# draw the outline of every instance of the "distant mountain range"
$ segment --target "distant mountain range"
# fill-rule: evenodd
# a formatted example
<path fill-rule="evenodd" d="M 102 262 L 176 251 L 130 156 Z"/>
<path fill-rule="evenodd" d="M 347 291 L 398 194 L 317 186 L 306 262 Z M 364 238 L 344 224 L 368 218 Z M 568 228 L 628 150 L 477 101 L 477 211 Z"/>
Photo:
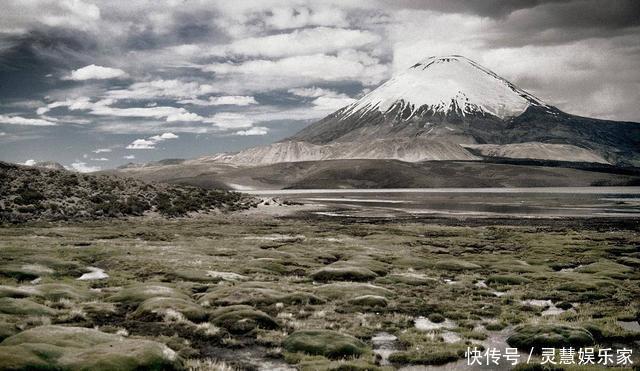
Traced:
<path fill-rule="evenodd" d="M 215 177 L 217 185 L 230 173 L 237 174 L 237 169 L 258 167 L 299 162 L 320 162 L 334 160 L 396 160 L 400 162 L 387 162 L 385 166 L 397 166 L 401 162 L 416 163 L 428 161 L 501 161 L 507 159 L 553 161 L 557 164 L 582 163 L 581 169 L 593 172 L 594 164 L 610 165 L 611 167 L 595 167 L 608 173 L 611 168 L 640 166 L 640 123 L 618 122 L 574 116 L 546 103 L 478 64 L 462 56 L 453 55 L 423 59 L 358 100 L 282 141 L 233 153 L 224 153 L 187 161 L 171 160 L 152 164 L 125 167 L 118 172 L 148 178 L 153 167 L 155 180 L 192 179 L 195 175 L 202 183 L 204 174 Z M 524 173 L 517 184 L 526 185 L 527 165 L 511 164 Z M 577 177 L 575 183 L 588 186 L 590 179 L 596 183 L 604 181 L 589 177 Z M 327 169 L 341 162 L 332 161 L 313 167 Z M 551 181 L 541 183 L 571 185 L 571 181 Z M 487 165 L 476 168 L 499 170 L 505 167 Z M 454 180 L 446 182 L 450 187 L 463 182 Z M 276 166 L 282 171 L 296 166 Z M 479 177 L 490 180 L 490 171 Z M 375 167 L 384 163 L 375 161 L 368 164 Z M 428 186 L 433 182 L 417 182 Z M 627 181 L 613 181 L 616 185 Z"/>

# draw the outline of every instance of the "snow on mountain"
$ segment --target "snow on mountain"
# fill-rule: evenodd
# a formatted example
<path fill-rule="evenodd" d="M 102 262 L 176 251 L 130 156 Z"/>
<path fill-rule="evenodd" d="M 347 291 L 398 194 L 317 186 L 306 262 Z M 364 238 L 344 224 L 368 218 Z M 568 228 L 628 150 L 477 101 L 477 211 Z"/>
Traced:
<path fill-rule="evenodd" d="M 471 114 L 489 114 L 503 119 L 520 115 L 531 105 L 547 107 L 541 100 L 520 89 L 491 71 L 464 57 L 453 55 L 452 56 L 432 57 L 423 60 L 397 75 L 353 104 L 345 109 L 345 118 L 356 114 L 361 115 L 373 110 L 386 112 L 398 103 L 403 105 L 403 109 L 408 108 L 411 112 L 407 119 L 417 112 L 420 107 L 428 106 L 422 110 L 437 113 L 445 113 L 457 111 L 462 115 Z"/>
<path fill-rule="evenodd" d="M 640 125 L 578 117 L 563 112 L 510 83 L 493 72 L 462 56 L 452 55 L 425 58 L 389 80 L 354 103 L 339 110 L 288 138 L 273 144 L 251 148 L 235 153 L 224 153 L 197 159 L 196 163 L 215 163 L 227 166 L 247 166 L 291 162 L 348 159 L 394 159 L 410 162 L 445 160 L 480 160 L 484 157 L 526 158 L 620 164 L 640 164 Z"/>

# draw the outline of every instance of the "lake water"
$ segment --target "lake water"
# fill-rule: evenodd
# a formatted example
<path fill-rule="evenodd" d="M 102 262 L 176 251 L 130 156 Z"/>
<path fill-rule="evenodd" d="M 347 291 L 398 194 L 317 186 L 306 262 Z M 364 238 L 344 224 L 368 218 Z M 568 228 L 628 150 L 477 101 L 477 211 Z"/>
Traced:
<path fill-rule="evenodd" d="M 537 187 L 535 188 L 439 188 L 417 189 L 320 189 L 247 191 L 246 193 L 257 196 L 278 198 L 301 202 L 305 204 L 317 206 L 317 210 L 311 211 L 321 216 L 332 217 L 384 217 L 391 218 L 400 216 L 497 217 L 593 217 L 640 218 L 640 187 Z"/>

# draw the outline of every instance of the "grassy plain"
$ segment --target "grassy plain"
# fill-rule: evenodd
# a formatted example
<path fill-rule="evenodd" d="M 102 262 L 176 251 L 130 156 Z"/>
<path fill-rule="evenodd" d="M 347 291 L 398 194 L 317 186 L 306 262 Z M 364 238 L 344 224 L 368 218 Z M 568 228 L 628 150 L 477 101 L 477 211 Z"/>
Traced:
<path fill-rule="evenodd" d="M 636 365 L 640 332 L 633 330 L 640 316 L 640 236 L 637 222 L 576 223 L 539 220 L 531 223 L 443 222 L 412 220 L 360 221 L 297 217 L 280 218 L 239 214 L 222 214 L 172 219 L 145 217 L 95 222 L 21 225 L 0 228 L 0 340 L 0 369 L 61 368 L 87 364 L 77 348 L 88 349 L 86 344 L 49 344 L 49 348 L 34 350 L 34 340 L 10 340 L 25 330 L 60 331 L 56 325 L 89 328 L 130 341 L 148 359 L 147 367 L 161 369 L 272 369 L 276 368 L 366 370 L 460 362 L 468 346 L 486 347 L 509 340 L 521 347 L 546 345 L 551 337 L 555 346 L 565 345 L 564 333 L 585 345 L 635 348 Z M 102 269 L 109 278 L 78 280 L 90 267 Z M 140 366 L 117 359 L 123 369 Z M 162 354 L 147 341 L 166 345 Z M 386 351 L 381 350 L 379 338 L 387 336 Z M 109 369 L 107 363 L 90 366 L 94 369 Z"/>

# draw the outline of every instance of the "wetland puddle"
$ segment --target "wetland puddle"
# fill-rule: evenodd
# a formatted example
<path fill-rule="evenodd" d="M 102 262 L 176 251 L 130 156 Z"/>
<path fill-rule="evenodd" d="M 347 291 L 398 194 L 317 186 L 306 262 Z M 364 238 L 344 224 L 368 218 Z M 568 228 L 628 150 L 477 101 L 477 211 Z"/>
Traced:
<path fill-rule="evenodd" d="M 380 356 L 380 365 L 389 365 L 390 363 L 388 359 L 390 355 L 400 350 L 397 337 L 391 334 L 384 332 L 377 333 L 371 340 L 373 344 L 373 353 Z"/>

